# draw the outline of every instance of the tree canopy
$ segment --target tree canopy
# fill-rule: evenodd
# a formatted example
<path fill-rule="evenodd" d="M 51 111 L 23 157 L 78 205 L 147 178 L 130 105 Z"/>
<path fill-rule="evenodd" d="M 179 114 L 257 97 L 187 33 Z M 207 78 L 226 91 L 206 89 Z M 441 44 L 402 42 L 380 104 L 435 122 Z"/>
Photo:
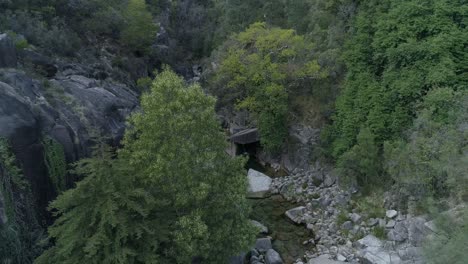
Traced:
<path fill-rule="evenodd" d="M 141 104 L 142 111 L 133 115 L 121 149 L 115 158 L 109 150 L 102 146 L 97 149 L 93 158 L 84 160 L 78 163 L 76 171 L 86 176 L 75 188 L 63 193 L 51 205 L 59 218 L 49 230 L 50 235 L 57 243 L 38 259 L 38 263 L 142 263 L 190 263 L 194 257 L 202 258 L 205 263 L 220 263 L 246 249 L 253 239 L 254 229 L 248 221 L 249 207 L 245 197 L 246 181 L 243 158 L 231 158 L 225 152 L 226 143 L 214 113 L 214 99 L 205 95 L 198 85 L 187 87 L 182 79 L 170 70 L 164 70 L 154 81 L 150 92 L 142 96 Z"/>
<path fill-rule="evenodd" d="M 308 81 L 326 77 L 326 71 L 319 66 L 311 51 L 313 44 L 302 36 L 296 34 L 294 30 L 286 30 L 267 26 L 265 23 L 254 23 L 246 31 L 236 34 L 223 45 L 218 54 L 219 67 L 216 68 L 210 83 L 211 91 L 219 97 L 219 106 L 235 107 L 248 110 L 257 122 L 261 136 L 261 144 L 270 151 L 276 151 L 280 149 L 287 135 L 289 103 L 288 96 L 298 90 Z"/>

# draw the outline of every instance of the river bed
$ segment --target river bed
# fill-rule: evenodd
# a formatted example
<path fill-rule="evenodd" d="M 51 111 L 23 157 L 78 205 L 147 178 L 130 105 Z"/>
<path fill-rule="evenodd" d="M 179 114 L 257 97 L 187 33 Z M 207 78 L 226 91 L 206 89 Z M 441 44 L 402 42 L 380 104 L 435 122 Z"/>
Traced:
<path fill-rule="evenodd" d="M 305 252 L 312 249 L 313 245 L 310 244 L 304 245 L 303 242 L 309 240 L 312 236 L 311 232 L 302 225 L 296 225 L 286 217 L 284 213 L 288 210 L 296 207 L 301 206 L 287 201 L 280 195 L 275 195 L 268 198 L 262 199 L 255 199 L 251 200 L 253 209 L 251 219 L 258 221 L 268 227 L 269 231 L 268 236 L 272 236 L 272 244 L 274 249 L 279 252 L 285 263 L 286 264 L 294 263 L 295 259 L 302 258 Z"/>

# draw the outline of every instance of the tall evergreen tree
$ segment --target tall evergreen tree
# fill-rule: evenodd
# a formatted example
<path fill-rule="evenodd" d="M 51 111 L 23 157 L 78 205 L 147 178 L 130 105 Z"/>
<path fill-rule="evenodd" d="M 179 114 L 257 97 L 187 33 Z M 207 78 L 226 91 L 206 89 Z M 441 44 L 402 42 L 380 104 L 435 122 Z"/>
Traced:
<path fill-rule="evenodd" d="M 136 174 L 139 182 L 148 186 L 155 200 L 155 216 L 161 222 L 157 227 L 157 234 L 153 237 L 160 245 L 158 250 L 161 260 L 174 263 L 189 263 L 194 256 L 202 257 L 204 263 L 225 263 L 228 257 L 236 254 L 247 247 L 253 238 L 252 228 L 248 222 L 249 204 L 245 198 L 246 182 L 243 159 L 238 158 L 232 159 L 225 153 L 226 145 L 225 136 L 221 131 L 215 115 L 214 106 L 215 102 L 214 98 L 206 96 L 199 85 L 187 87 L 184 80 L 171 71 L 166 70 L 157 77 L 149 94 L 144 95 L 141 102 L 142 112 L 134 115 L 130 121 L 130 128 L 124 140 L 124 146 L 118 158 L 128 163 L 127 168 L 129 173 Z"/>
<path fill-rule="evenodd" d="M 144 0 L 129 0 L 127 8 L 124 12 L 124 16 L 126 20 L 126 25 L 121 33 L 121 38 L 123 43 L 135 51 L 146 52 L 149 47 L 156 36 L 157 29 L 155 24 L 153 23 L 153 19 L 151 14 L 147 8 L 147 6 Z"/>
<path fill-rule="evenodd" d="M 93 158 L 81 160 L 76 166 L 75 172 L 86 176 L 75 188 L 65 192 L 52 202 L 50 208 L 54 209 L 55 215 L 59 216 L 54 225 L 49 228 L 49 235 L 55 242 L 55 246 L 47 250 L 37 259 L 35 263 L 97 263 L 155 263 L 158 258 L 156 253 L 157 243 L 153 238 L 158 219 L 150 218 L 150 212 L 154 204 L 154 198 L 145 190 L 136 186 L 134 179 L 131 175 L 124 175 L 119 168 L 119 162 L 113 160 L 112 153 L 108 147 L 101 145 L 94 151 Z"/>
<path fill-rule="evenodd" d="M 77 187 L 64 193 L 50 206 L 57 210 L 58 219 L 49 231 L 56 244 L 38 259 L 38 263 L 190 263 L 194 257 L 202 258 L 204 263 L 225 263 L 228 258 L 247 248 L 253 238 L 253 228 L 248 221 L 249 205 L 245 197 L 246 181 L 242 158 L 231 159 L 225 152 L 226 144 L 224 135 L 220 130 L 214 111 L 214 98 L 206 96 L 198 85 L 187 87 L 184 80 L 171 71 L 164 71 L 155 80 L 150 93 L 143 95 L 141 105 L 143 110 L 130 118 L 130 128 L 126 134 L 123 147 L 115 159 L 106 148 L 98 148 L 94 158 L 81 161 L 76 171 L 87 176 Z"/>

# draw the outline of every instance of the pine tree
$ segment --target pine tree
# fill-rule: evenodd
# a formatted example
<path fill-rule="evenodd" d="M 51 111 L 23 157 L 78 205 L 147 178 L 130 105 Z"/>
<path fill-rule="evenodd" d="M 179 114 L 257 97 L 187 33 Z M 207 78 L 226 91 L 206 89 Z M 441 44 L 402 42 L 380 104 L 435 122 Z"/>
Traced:
<path fill-rule="evenodd" d="M 214 106 L 215 102 L 214 98 L 206 96 L 198 85 L 187 87 L 184 80 L 168 69 L 159 75 L 154 82 L 150 93 L 143 96 L 141 102 L 142 112 L 134 115 L 130 120 L 131 128 L 124 140 L 124 146 L 118 158 L 126 161 L 128 170 L 136 174 L 140 182 L 149 186 L 156 202 L 155 208 L 158 218 L 163 219 L 165 224 L 158 227 L 158 232 L 167 233 L 167 237 L 154 238 L 160 245 L 164 245 L 159 252 L 161 259 L 173 263 L 190 263 L 194 256 L 201 257 L 204 263 L 225 263 L 228 257 L 245 250 L 253 238 L 252 228 L 248 222 L 249 206 L 245 198 L 246 182 L 245 172 L 243 168 L 243 159 L 232 159 L 225 152 L 227 143 L 215 116 Z"/>
<path fill-rule="evenodd" d="M 76 164 L 75 172 L 86 176 L 76 187 L 63 193 L 50 205 L 58 219 L 49 229 L 49 235 L 55 242 L 55 246 L 47 250 L 37 259 L 35 263 L 62 263 L 66 264 L 89 263 L 155 263 L 157 259 L 155 250 L 157 243 L 152 239 L 156 220 L 149 217 L 149 212 L 154 202 L 152 197 L 144 190 L 135 186 L 133 179 L 130 175 L 123 175 L 118 162 L 112 159 L 112 153 L 109 147 L 102 145 L 94 150 L 93 158 L 82 160 Z"/>
<path fill-rule="evenodd" d="M 214 99 L 205 95 L 198 85 L 187 87 L 182 79 L 171 71 L 163 71 L 153 83 L 151 92 L 143 95 L 141 105 L 142 111 L 133 115 L 121 149 L 115 158 L 106 147 L 98 147 L 92 159 L 86 159 L 78 163 L 76 172 L 87 176 L 74 189 L 64 192 L 51 205 L 59 219 L 48 231 L 56 243 L 38 259 L 38 263 L 190 263 L 194 257 L 203 259 L 203 263 L 225 263 L 229 257 L 247 249 L 253 239 L 253 228 L 248 221 L 249 205 L 245 197 L 246 181 L 243 158 L 230 158 L 225 152 L 226 145 L 225 136 L 220 130 L 214 111 Z"/>

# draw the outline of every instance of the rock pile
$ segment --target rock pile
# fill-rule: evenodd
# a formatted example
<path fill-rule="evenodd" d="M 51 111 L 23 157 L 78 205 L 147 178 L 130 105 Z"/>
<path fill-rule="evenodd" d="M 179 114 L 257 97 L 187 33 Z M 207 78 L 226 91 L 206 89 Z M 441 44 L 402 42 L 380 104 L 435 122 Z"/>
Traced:
<path fill-rule="evenodd" d="M 318 178 L 316 172 L 311 171 L 274 179 L 271 186 L 271 193 L 280 194 L 287 199 L 303 205 L 285 212 L 286 216 L 294 223 L 303 225 L 308 229 L 313 231 L 313 236 L 303 243 L 310 243 L 315 245 L 315 250 L 306 253 L 304 259 L 295 261 L 299 264 L 306 260 L 308 264 L 319 263 L 337 263 L 341 262 L 383 264 L 410 263 L 423 263 L 421 252 L 421 245 L 424 238 L 432 232 L 430 222 L 423 216 L 406 215 L 392 209 L 388 210 L 379 217 L 369 218 L 365 212 L 360 212 L 356 209 L 351 209 L 351 194 L 342 190 L 334 183 L 333 175 L 321 172 Z"/>

